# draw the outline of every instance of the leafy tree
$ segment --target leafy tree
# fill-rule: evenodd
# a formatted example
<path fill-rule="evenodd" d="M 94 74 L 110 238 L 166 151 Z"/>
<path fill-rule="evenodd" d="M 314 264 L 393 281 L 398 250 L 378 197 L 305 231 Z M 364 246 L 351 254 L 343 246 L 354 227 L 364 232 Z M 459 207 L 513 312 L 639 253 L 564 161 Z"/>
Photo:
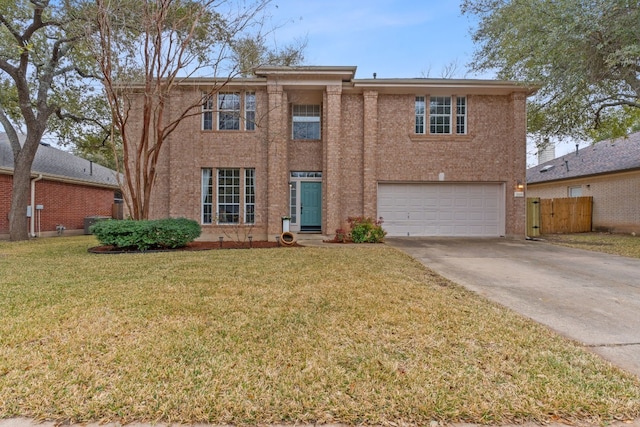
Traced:
<path fill-rule="evenodd" d="M 239 74 L 243 76 L 249 76 L 256 67 L 268 65 L 285 66 L 289 66 L 300 65 L 304 60 L 304 50 L 307 44 L 307 39 L 301 39 L 280 49 L 276 47 L 272 48 L 268 47 L 264 37 L 260 35 L 251 37 L 249 36 L 240 38 L 232 44 L 232 58 L 235 64 L 237 64 Z"/>
<path fill-rule="evenodd" d="M 499 78 L 521 80 L 528 83 L 542 85 L 529 107 L 529 130 L 538 134 L 581 137 L 598 136 L 597 128 L 607 129 L 599 136 L 624 134 L 636 124 L 640 106 L 640 4 L 636 0 L 463 0 L 462 13 L 478 16 L 480 22 L 472 37 L 478 46 L 471 66 L 478 71 L 497 70 Z"/>
<path fill-rule="evenodd" d="M 607 120 L 602 121 L 598 127 L 590 130 L 589 135 L 593 141 L 599 141 L 616 138 L 640 131 L 640 108 L 625 106 L 615 109 L 607 114 Z"/>
<path fill-rule="evenodd" d="M 77 135 L 71 149 L 73 154 L 111 169 L 116 170 L 122 161 L 122 147 L 121 140 L 115 131 L 113 135 L 105 131 L 106 132 L 90 132 Z"/>
<path fill-rule="evenodd" d="M 86 79 L 92 60 L 81 47 L 84 31 L 76 25 L 71 4 L 67 1 L 31 0 L 0 0 L 0 123 L 7 134 L 13 152 L 14 166 L 11 206 L 9 216 L 10 240 L 23 240 L 28 238 L 26 208 L 29 204 L 31 166 L 42 137 L 48 131 L 70 132 L 71 127 L 66 127 L 65 123 L 80 123 L 82 118 L 79 112 L 86 108 L 81 101 L 81 94 L 91 94 L 93 89 Z M 18 133 L 26 133 L 23 145 L 18 140 Z"/>

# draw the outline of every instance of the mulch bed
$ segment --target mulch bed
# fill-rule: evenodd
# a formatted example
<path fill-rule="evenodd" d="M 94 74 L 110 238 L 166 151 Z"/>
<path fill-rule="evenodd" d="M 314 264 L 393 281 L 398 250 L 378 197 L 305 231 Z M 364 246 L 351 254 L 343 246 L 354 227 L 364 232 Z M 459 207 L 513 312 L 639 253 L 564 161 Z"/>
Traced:
<path fill-rule="evenodd" d="M 140 251 L 136 249 L 128 249 L 116 248 L 110 245 L 93 247 L 88 249 L 89 253 L 104 254 L 137 253 L 167 252 L 186 251 L 200 251 L 207 250 L 230 249 L 257 249 L 283 247 L 301 247 L 297 243 L 287 246 L 269 241 L 238 242 L 228 241 L 223 241 L 222 244 L 218 241 L 197 241 L 187 244 L 185 247 L 173 249 L 152 249 L 144 251 Z"/>

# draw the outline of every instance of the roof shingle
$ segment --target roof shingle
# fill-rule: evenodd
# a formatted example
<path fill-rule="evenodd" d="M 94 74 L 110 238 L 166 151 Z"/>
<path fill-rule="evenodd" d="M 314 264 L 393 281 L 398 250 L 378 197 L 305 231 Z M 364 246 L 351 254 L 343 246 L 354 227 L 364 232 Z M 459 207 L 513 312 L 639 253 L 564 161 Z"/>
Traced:
<path fill-rule="evenodd" d="M 46 145 L 40 144 L 37 150 L 32 167 L 32 172 L 53 176 L 62 177 L 85 182 L 113 187 L 117 186 L 116 172 L 110 169 L 82 158 L 76 156 L 68 152 Z M 6 133 L 0 132 L 0 167 L 10 169 L 14 167 L 12 150 Z"/>
<path fill-rule="evenodd" d="M 601 141 L 572 153 L 566 154 L 549 161 L 528 169 L 526 175 L 528 184 L 539 183 L 593 175 L 631 170 L 640 168 L 640 131 L 627 137 Z"/>

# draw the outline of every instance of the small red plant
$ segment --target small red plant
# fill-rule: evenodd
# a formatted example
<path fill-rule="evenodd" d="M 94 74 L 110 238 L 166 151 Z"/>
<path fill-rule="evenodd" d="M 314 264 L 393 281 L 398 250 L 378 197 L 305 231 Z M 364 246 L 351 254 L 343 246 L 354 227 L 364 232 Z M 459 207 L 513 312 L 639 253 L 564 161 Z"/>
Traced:
<path fill-rule="evenodd" d="M 346 243 L 350 241 L 350 235 L 348 231 L 344 229 L 340 228 L 335 230 L 335 237 L 329 242 L 340 243 Z"/>

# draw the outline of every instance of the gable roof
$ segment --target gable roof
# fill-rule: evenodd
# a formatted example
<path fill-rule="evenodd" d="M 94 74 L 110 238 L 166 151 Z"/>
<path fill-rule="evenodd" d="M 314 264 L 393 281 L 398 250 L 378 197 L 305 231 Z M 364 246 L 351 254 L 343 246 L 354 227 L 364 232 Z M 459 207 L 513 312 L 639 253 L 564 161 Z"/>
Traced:
<path fill-rule="evenodd" d="M 93 185 L 110 187 L 114 188 L 118 187 L 116 176 L 116 172 L 110 169 L 74 155 L 68 152 L 41 143 L 38 148 L 32 166 L 32 173 L 42 174 L 48 178 L 53 179 L 71 181 Z M 14 165 L 13 158 L 13 153 L 6 133 L 0 132 L 0 170 L 4 169 L 13 172 Z"/>
<path fill-rule="evenodd" d="M 526 178 L 528 184 L 532 184 L 573 178 L 640 169 L 640 131 L 627 137 L 601 141 L 589 146 L 538 165 L 527 170 Z"/>

